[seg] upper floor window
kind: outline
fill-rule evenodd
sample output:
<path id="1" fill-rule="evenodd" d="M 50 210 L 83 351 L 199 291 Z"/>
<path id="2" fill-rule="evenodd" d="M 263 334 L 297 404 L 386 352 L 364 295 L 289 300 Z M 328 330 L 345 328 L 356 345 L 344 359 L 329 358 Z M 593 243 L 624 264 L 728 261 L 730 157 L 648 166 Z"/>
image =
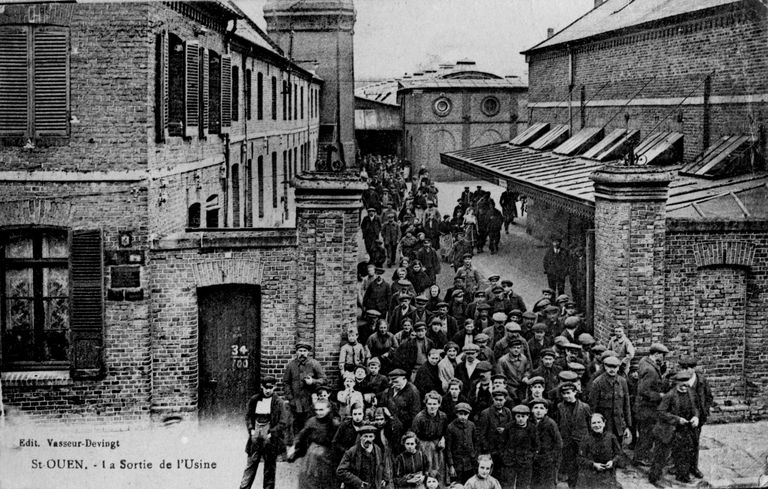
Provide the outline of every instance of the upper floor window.
<path id="1" fill-rule="evenodd" d="M 194 203 L 189 206 L 188 213 L 188 224 L 187 224 L 189 228 L 199 228 L 201 223 L 201 207 L 200 203 Z"/>
<path id="2" fill-rule="evenodd" d="M 240 71 L 238 66 L 232 66 L 232 121 L 239 121 L 239 103 L 240 99 L 239 95 L 240 85 L 239 79 L 240 75 Z"/>
<path id="3" fill-rule="evenodd" d="M 91 376 L 102 372 L 103 328 L 103 256 L 101 230 L 68 230 L 45 228 L 23 228 L 6 230 L 0 234 L 0 289 L 2 364 L 4 369 L 33 369 L 72 368 L 76 376 Z"/>
<path id="4" fill-rule="evenodd" d="M 220 207 L 218 195 L 214 194 L 209 197 L 206 201 L 206 228 L 219 228 L 219 213 Z"/>
<path id="5" fill-rule="evenodd" d="M 263 90 L 264 92 L 263 83 L 263 75 L 260 71 L 257 75 L 257 119 L 262 121 L 263 117 Z"/>
<path id="6" fill-rule="evenodd" d="M 278 105 L 277 98 L 277 79 L 273 76 L 271 79 L 271 112 L 273 120 L 277 120 L 277 110 Z"/>
<path id="7" fill-rule="evenodd" d="M 63 27 L 35 25 L 0 26 L 0 112 L 0 137 L 37 138 L 50 136 L 66 138 L 69 134 L 69 30 Z"/>
<path id="8" fill-rule="evenodd" d="M 251 70 L 246 70 L 245 79 L 245 91 L 244 95 L 245 99 L 245 112 L 247 120 L 251 120 L 252 100 L 252 74 Z"/>

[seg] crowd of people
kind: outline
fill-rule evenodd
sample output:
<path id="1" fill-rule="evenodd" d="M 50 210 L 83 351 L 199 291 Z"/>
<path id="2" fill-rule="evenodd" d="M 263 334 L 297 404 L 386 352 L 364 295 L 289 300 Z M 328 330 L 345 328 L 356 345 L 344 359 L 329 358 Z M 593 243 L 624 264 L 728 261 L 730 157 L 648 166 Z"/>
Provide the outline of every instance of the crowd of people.
<path id="1" fill-rule="evenodd" d="M 261 460 L 265 463 L 264 488 L 274 488 L 276 458 L 286 448 L 287 461 L 300 460 L 299 488 L 352 488 L 429 489 L 453 487 L 554 489 L 560 480 L 572 488 L 617 488 L 616 468 L 629 461 L 639 466 L 650 466 L 649 479 L 657 484 L 671 455 L 677 480 L 685 482 L 702 475 L 698 467 L 698 442 L 712 402 L 708 384 L 692 358 L 680 357 L 675 368 L 666 368 L 667 347 L 655 342 L 641 359 L 621 326 L 604 345 L 596 341 L 573 299 L 548 288 L 529 310 L 511 282 L 492 275 L 486 283 L 472 264 L 473 255 L 485 245 L 480 232 L 454 221 L 457 215 L 473 215 L 478 203 L 490 200 L 481 188 L 459 200 L 467 205 L 441 228 L 435 208 L 438 193 L 426 170 L 418 172 L 409 191 L 403 175 L 403 163 L 393 157 L 367 157 L 365 168 L 370 187 L 366 196 L 367 212 L 362 227 L 371 262 L 364 263 L 359 301 L 364 311 L 357 325 L 347 328 L 333 374 L 311 357 L 312 345 L 300 342 L 282 377 L 283 397 L 275 393 L 277 378 L 263 377 L 261 391 L 251 399 L 247 407 L 248 461 L 240 487 L 250 488 Z M 434 281 L 446 259 L 454 269 L 454 285 L 443 294 Z M 391 282 L 384 277 L 383 261 L 399 263 Z M 387 242 L 385 226 L 395 222 L 397 240 Z M 450 245 L 449 255 L 438 255 L 444 245 Z M 377 255 L 376 247 L 383 244 L 383 254 Z M 381 215 L 385 224 L 375 228 Z"/>

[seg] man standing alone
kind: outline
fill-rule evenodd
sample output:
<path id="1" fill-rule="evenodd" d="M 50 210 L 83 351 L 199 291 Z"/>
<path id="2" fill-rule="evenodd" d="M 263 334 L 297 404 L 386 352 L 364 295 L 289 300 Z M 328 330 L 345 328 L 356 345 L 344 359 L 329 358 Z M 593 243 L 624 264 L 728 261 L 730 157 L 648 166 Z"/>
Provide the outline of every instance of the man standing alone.
<path id="1" fill-rule="evenodd" d="M 569 268 L 569 253 L 561 247 L 562 240 L 558 237 L 552 239 L 552 246 L 546 253 L 543 261 L 544 271 L 547 277 L 549 288 L 553 290 L 556 296 L 560 295 L 565 293 L 565 281 Z"/>

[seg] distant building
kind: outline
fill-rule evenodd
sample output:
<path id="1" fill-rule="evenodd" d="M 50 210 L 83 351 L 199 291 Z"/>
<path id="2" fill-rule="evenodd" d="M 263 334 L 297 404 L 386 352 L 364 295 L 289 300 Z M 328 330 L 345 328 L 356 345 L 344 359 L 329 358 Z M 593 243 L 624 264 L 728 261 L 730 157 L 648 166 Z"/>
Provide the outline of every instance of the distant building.
<path id="1" fill-rule="evenodd" d="M 294 61 L 233 4 L 224 0 L 196 2 L 96 3 L 57 2 L 5 5 L 0 13 L 0 313 L 0 376 L 4 404 L 11 413 L 43 420 L 61 419 L 68 422 L 144 424 L 169 418 L 242 417 L 242 409 L 263 375 L 281 375 L 298 339 L 316 345 L 314 356 L 329 367 L 337 357 L 342 328 L 354 323 L 358 222 L 361 190 L 358 175 L 315 173 L 324 89 L 323 80 Z M 351 58 L 350 45 L 333 59 Z M 353 125 L 350 111 L 342 122 L 342 128 Z"/>
<path id="2" fill-rule="evenodd" d="M 400 140 L 396 147 L 402 157 L 410 161 L 415 168 L 425 166 L 433 177 L 443 181 L 464 179 L 467 175 L 440 164 L 440 153 L 507 140 L 516 135 L 519 122 L 526 115 L 519 108 L 525 106 L 527 86 L 519 77 L 503 77 L 476 69 L 475 62 L 463 59 L 454 65 L 441 65 L 439 70 L 427 70 L 358 89 L 358 110 L 367 110 L 369 115 L 377 112 L 368 107 L 362 108 L 363 98 L 376 105 L 380 114 L 391 112 L 392 103 L 400 107 Z M 365 127 L 358 126 L 358 131 L 371 131 L 373 115 L 361 116 L 356 120 Z"/>
<path id="3" fill-rule="evenodd" d="M 524 52 L 529 64 L 529 128 L 507 143 L 443 154 L 444 164 L 511 188 L 529 197 L 528 231 L 544 240 L 561 235 L 571 249 L 584 251 L 587 312 L 599 340 L 606 341 L 614 325 L 623 325 L 642 352 L 659 339 L 673 349 L 672 361 L 680 354 L 694 354 L 710 377 L 717 397 L 716 416 L 723 420 L 768 415 L 768 368 L 760 356 L 768 337 L 765 332 L 768 249 L 768 174 L 765 170 L 768 72 L 768 10 L 764 2 L 747 0 L 704 0 L 692 3 L 670 0 L 596 0 L 594 8 L 562 30 Z"/>

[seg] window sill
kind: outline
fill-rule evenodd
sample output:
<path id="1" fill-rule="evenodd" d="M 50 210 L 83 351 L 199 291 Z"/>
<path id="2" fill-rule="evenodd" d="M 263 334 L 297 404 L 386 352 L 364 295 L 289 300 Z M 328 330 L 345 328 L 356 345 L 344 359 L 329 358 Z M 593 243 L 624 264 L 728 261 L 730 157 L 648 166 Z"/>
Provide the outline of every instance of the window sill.
<path id="1" fill-rule="evenodd" d="M 9 371 L 0 373 L 0 378 L 4 386 L 31 387 L 64 386 L 68 386 L 73 384 L 69 370 L 39 370 L 37 371 Z"/>

